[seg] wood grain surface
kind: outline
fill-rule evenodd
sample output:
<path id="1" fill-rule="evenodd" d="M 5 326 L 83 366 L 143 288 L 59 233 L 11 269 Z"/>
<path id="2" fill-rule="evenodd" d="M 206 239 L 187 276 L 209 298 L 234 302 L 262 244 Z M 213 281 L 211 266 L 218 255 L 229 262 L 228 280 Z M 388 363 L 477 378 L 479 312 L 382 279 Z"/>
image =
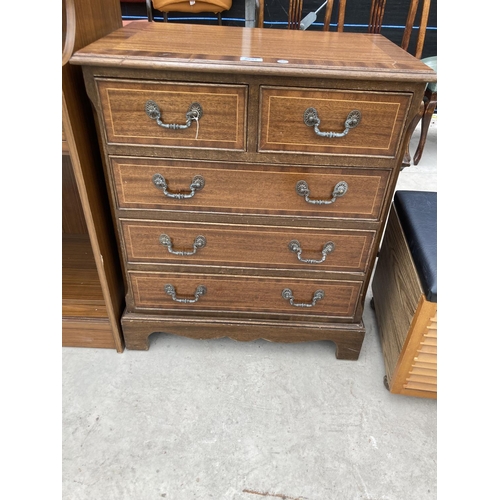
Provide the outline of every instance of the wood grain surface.
<path id="1" fill-rule="evenodd" d="M 397 151 L 412 94 L 400 94 L 352 91 L 348 92 L 331 90 L 275 88 L 262 87 L 261 104 L 261 132 L 259 146 L 259 151 L 291 151 L 311 153 L 377 156 L 394 157 Z M 315 109 L 321 122 L 319 128 L 320 132 L 329 132 L 342 133 L 345 128 L 345 122 L 350 112 L 355 110 L 361 112 L 361 122 L 343 137 L 331 138 L 317 136 L 312 128 L 304 124 L 304 112 L 311 107 Z"/>
<path id="2" fill-rule="evenodd" d="M 365 272 L 368 261 L 368 257 L 373 248 L 375 232 L 332 229 L 306 229 L 301 227 L 285 228 L 274 226 L 262 226 L 197 223 L 180 223 L 172 221 L 121 220 L 127 261 L 131 263 L 148 263 L 165 264 L 182 263 L 194 265 L 204 265 L 234 267 L 247 267 L 354 272 Z M 200 235 L 206 239 L 206 246 L 197 250 L 195 254 L 188 256 L 176 255 L 170 252 L 160 241 L 160 235 L 168 235 L 171 240 L 173 251 L 192 252 L 195 239 Z M 289 249 L 290 242 L 295 240 L 300 243 L 302 259 L 322 260 L 324 244 L 331 242 L 335 245 L 333 252 L 327 255 L 323 263 L 306 263 L 299 261 L 297 253 Z"/>
<path id="3" fill-rule="evenodd" d="M 146 208 L 152 210 L 189 210 L 222 213 L 279 214 L 306 215 L 310 217 L 350 218 L 378 220 L 387 189 L 390 172 L 386 170 L 372 169 L 312 168 L 296 167 L 278 168 L 271 165 L 253 165 L 224 162 L 171 161 L 142 158 L 111 158 L 118 208 Z M 201 175 L 205 181 L 204 187 L 191 198 L 180 200 L 169 198 L 153 184 L 152 179 L 158 172 L 166 180 L 170 192 L 189 193 L 189 187 L 195 177 Z M 306 180 L 311 193 L 310 198 L 316 200 L 331 200 L 334 187 L 340 182 L 347 182 L 348 191 L 333 203 L 324 205 L 310 204 L 296 192 L 297 182 Z"/>
<path id="4" fill-rule="evenodd" d="M 129 272 L 136 310 L 150 309 L 199 312 L 213 311 L 220 315 L 225 312 L 256 313 L 263 315 L 274 315 L 278 314 L 294 316 L 341 318 L 347 319 L 352 317 L 359 299 L 361 283 L 353 281 L 311 280 L 292 278 L 247 277 L 218 274 L 205 274 L 195 275 L 187 274 L 134 272 Z M 179 303 L 166 294 L 164 289 L 167 284 L 173 285 L 179 298 L 193 299 L 197 286 L 204 285 L 208 291 L 195 303 Z M 287 288 L 291 289 L 297 304 L 310 304 L 316 291 L 322 289 L 325 293 L 324 298 L 320 300 L 312 307 L 294 306 L 282 297 L 282 291 Z"/>
<path id="5" fill-rule="evenodd" d="M 409 126 L 418 111 L 426 83 L 435 79 L 434 71 L 380 35 L 185 25 L 170 23 L 132 23 L 74 54 L 71 63 L 84 66 L 86 89 L 96 111 L 104 153 L 110 200 L 120 242 L 122 266 L 127 280 L 126 310 L 121 319 L 127 349 L 148 349 L 148 335 L 157 330 L 198 338 L 228 336 L 242 341 L 261 337 L 276 341 L 332 340 L 337 345 L 337 358 L 358 359 L 365 331 L 362 319 L 364 301 L 405 149 L 410 137 Z M 163 122 L 183 123 L 190 102 L 202 103 L 204 114 L 195 130 L 163 130 L 145 114 L 144 104 L 149 98 L 159 102 Z M 303 120 L 305 108 L 315 107 L 321 121 L 320 131 L 342 132 L 349 111 L 361 111 L 361 123 L 338 141 L 320 137 Z M 336 247 L 321 264 L 301 262 L 288 246 L 293 239 L 299 241 L 305 259 L 320 259 L 324 243 L 331 240 Z M 159 242 L 161 234 L 167 234 L 174 250 L 189 252 L 197 235 L 205 237 L 205 244 L 192 255 L 175 255 Z M 332 195 L 341 182 L 348 188 L 341 197 Z M 190 187 L 197 177 L 204 178 L 201 190 Z M 294 299 L 283 298 L 283 289 L 290 289 Z M 196 289 L 203 284 L 207 293 L 198 296 Z M 165 285 L 172 285 L 174 296 L 166 293 Z M 313 298 L 319 289 L 325 293 L 319 300 Z M 152 183 L 160 175 L 164 185 Z M 305 183 L 307 194 L 297 188 Z"/>
<path id="6" fill-rule="evenodd" d="M 145 81 L 137 82 L 114 80 L 98 80 L 98 85 L 106 128 L 107 142 L 114 143 L 174 146 L 188 148 L 207 148 L 243 150 L 246 145 L 246 130 L 247 90 L 246 86 L 211 85 L 199 85 L 188 83 L 149 82 Z M 188 129 L 169 129 L 160 126 L 145 113 L 145 103 L 152 99 L 160 109 L 162 123 L 186 125 L 186 114 L 192 104 L 197 103 L 201 105 L 203 113 L 197 125 L 194 121 Z"/>
<path id="7" fill-rule="evenodd" d="M 270 74 L 284 76 L 330 76 L 339 78 L 360 79 L 367 78 L 400 81 L 434 81 L 438 77 L 427 66 L 381 35 L 368 34 L 261 29 L 167 23 L 145 23 L 137 22 L 130 24 L 74 54 L 70 62 L 77 64 L 159 69 L 186 69 L 192 72 L 200 71 Z"/>

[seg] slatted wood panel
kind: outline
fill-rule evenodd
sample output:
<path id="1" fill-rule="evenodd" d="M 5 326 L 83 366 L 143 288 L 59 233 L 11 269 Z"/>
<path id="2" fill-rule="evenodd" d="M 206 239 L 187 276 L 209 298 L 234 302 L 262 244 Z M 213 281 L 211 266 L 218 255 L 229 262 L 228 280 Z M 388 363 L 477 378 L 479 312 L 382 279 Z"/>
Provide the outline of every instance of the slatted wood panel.
<path id="1" fill-rule="evenodd" d="M 420 343 L 418 347 L 414 362 L 406 378 L 406 383 L 403 385 L 404 389 L 433 392 L 437 393 L 437 315 L 430 319 L 422 334 Z"/>
<path id="2" fill-rule="evenodd" d="M 402 229 L 394 207 L 392 206 L 384 237 L 384 242 L 380 251 L 372 287 L 377 319 L 383 350 L 386 373 L 389 380 L 392 380 L 396 372 L 397 363 L 405 343 L 407 333 L 410 327 L 417 308 L 418 301 L 422 293 L 418 276 L 405 240 L 402 236 Z"/>

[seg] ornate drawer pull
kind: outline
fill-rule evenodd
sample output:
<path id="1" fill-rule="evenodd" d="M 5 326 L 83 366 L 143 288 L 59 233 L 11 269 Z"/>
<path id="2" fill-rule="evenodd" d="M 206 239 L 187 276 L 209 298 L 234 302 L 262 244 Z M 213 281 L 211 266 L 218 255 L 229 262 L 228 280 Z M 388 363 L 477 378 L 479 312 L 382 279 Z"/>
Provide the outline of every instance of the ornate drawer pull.
<path id="1" fill-rule="evenodd" d="M 158 189 L 162 189 L 165 196 L 176 199 L 187 199 L 191 198 L 195 195 L 196 191 L 203 189 L 205 182 L 204 178 L 201 176 L 197 176 L 193 177 L 192 182 L 189 187 L 190 191 L 190 194 L 182 193 L 172 193 L 168 192 L 168 187 L 167 183 L 165 179 L 162 175 L 157 173 L 152 178 L 152 182 Z"/>
<path id="2" fill-rule="evenodd" d="M 172 239 L 166 234 L 160 234 L 159 240 L 161 244 L 167 247 L 169 253 L 176 255 L 185 256 L 190 256 L 196 254 L 197 250 L 202 248 L 206 246 L 206 239 L 204 236 L 200 235 L 195 238 L 193 245 L 193 251 L 179 251 L 173 250 Z"/>
<path id="3" fill-rule="evenodd" d="M 346 120 L 344 124 L 345 128 L 343 132 L 323 132 L 319 130 L 320 120 L 316 109 L 312 107 L 305 109 L 304 116 L 304 123 L 309 127 L 313 126 L 316 134 L 321 137 L 332 138 L 337 138 L 346 136 L 348 134 L 349 130 L 358 126 L 361 120 L 361 112 L 357 110 L 354 110 L 349 113 Z"/>
<path id="4" fill-rule="evenodd" d="M 330 204 L 335 202 L 338 197 L 344 196 L 348 189 L 348 185 L 345 181 L 341 181 L 336 184 L 332 193 L 332 200 L 313 200 L 309 198 L 310 192 L 308 185 L 306 181 L 301 180 L 297 182 L 296 187 L 296 191 L 298 195 L 303 196 L 308 203 L 315 204 Z"/>
<path id="5" fill-rule="evenodd" d="M 172 124 L 164 123 L 161 119 L 161 112 L 159 107 L 156 102 L 152 100 L 148 100 L 145 105 L 145 111 L 148 117 L 156 121 L 159 126 L 169 129 L 186 129 L 190 127 L 193 120 L 197 122 L 202 117 L 203 113 L 202 106 L 198 103 L 193 103 L 190 105 L 186 114 L 186 124 Z"/>
<path id="6" fill-rule="evenodd" d="M 324 290 L 317 290 L 314 292 L 313 299 L 311 303 L 295 303 L 292 290 L 288 288 L 284 288 L 282 292 L 283 299 L 288 300 L 292 306 L 299 307 L 311 307 L 315 306 L 318 301 L 324 298 L 325 294 Z"/>
<path id="7" fill-rule="evenodd" d="M 332 253 L 335 247 L 334 243 L 330 241 L 325 243 L 322 250 L 322 257 L 320 260 L 308 259 L 304 259 L 301 257 L 302 253 L 302 249 L 298 240 L 291 240 L 288 246 L 289 250 L 297 254 L 297 257 L 299 261 L 310 264 L 317 264 L 321 263 L 325 261 L 328 254 Z"/>
<path id="8" fill-rule="evenodd" d="M 173 301 L 186 304 L 189 303 L 196 303 L 203 294 L 204 296 L 207 292 L 207 288 L 203 285 L 200 285 L 196 288 L 193 299 L 189 299 L 185 298 L 183 299 L 177 298 L 176 292 L 174 286 L 171 284 L 167 284 L 164 288 L 166 294 L 171 296 Z"/>

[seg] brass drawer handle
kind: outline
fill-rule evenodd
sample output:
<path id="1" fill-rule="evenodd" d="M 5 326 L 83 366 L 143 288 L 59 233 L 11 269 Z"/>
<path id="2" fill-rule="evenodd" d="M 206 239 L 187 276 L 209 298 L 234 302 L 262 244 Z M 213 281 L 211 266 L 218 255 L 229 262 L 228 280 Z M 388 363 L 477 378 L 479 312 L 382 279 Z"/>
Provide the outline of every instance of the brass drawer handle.
<path id="1" fill-rule="evenodd" d="M 172 124 L 164 123 L 161 119 L 161 112 L 159 107 L 157 103 L 152 100 L 148 100 L 145 105 L 145 111 L 148 117 L 156 121 L 159 126 L 169 129 L 186 129 L 190 127 L 193 121 L 197 121 L 202 117 L 203 113 L 202 106 L 198 103 L 193 103 L 190 105 L 186 114 L 186 124 Z"/>
<path id="2" fill-rule="evenodd" d="M 332 196 L 331 200 L 314 200 L 309 198 L 310 192 L 308 185 L 306 181 L 301 180 L 296 183 L 296 191 L 299 196 L 303 196 L 308 203 L 315 204 L 330 204 L 335 202 L 337 198 L 342 197 L 346 193 L 348 189 L 348 185 L 345 181 L 341 181 L 336 184 L 332 192 Z"/>
<path id="3" fill-rule="evenodd" d="M 191 303 L 196 303 L 203 294 L 204 296 L 207 292 L 207 288 L 203 285 L 200 285 L 196 288 L 193 299 L 183 298 L 178 298 L 176 293 L 175 288 L 172 284 L 167 284 L 164 288 L 166 294 L 171 296 L 173 301 L 180 303 L 186 304 Z"/>
<path id="4" fill-rule="evenodd" d="M 323 247 L 322 252 L 322 258 L 319 260 L 310 259 L 306 259 L 302 258 L 302 249 L 298 240 L 291 240 L 288 246 L 289 250 L 297 254 L 297 257 L 299 261 L 310 264 L 317 264 L 321 263 L 325 261 L 328 254 L 332 253 L 335 247 L 334 243 L 330 241 L 326 242 Z"/>
<path id="5" fill-rule="evenodd" d="M 190 256 L 196 254 L 197 250 L 202 248 L 206 246 L 206 239 L 204 236 L 200 235 L 195 238 L 193 245 L 193 251 L 177 251 L 173 249 L 172 241 L 170 237 L 166 234 L 160 234 L 159 240 L 161 244 L 167 247 L 169 253 L 176 255 L 185 256 Z"/>
<path id="6" fill-rule="evenodd" d="M 320 120 L 316 109 L 312 107 L 305 109 L 303 119 L 304 117 L 304 123 L 309 127 L 313 126 L 316 134 L 321 137 L 332 138 L 337 138 L 346 136 L 350 130 L 358 126 L 361 120 L 361 112 L 357 110 L 354 110 L 349 113 L 344 124 L 345 128 L 343 132 L 323 132 L 319 130 Z"/>
<path id="7" fill-rule="evenodd" d="M 165 196 L 176 199 L 187 199 L 191 198 L 195 195 L 196 191 L 203 189 L 205 182 L 204 178 L 201 176 L 197 176 L 193 177 L 192 181 L 189 187 L 191 193 L 172 193 L 168 191 L 168 187 L 167 183 L 165 179 L 162 175 L 157 173 L 152 178 L 152 182 L 158 189 L 162 189 Z"/>
<path id="8" fill-rule="evenodd" d="M 325 294 L 324 290 L 316 290 L 314 293 L 313 298 L 311 303 L 295 303 L 293 293 L 291 289 L 285 288 L 282 292 L 283 299 L 288 300 L 292 306 L 299 307 L 311 307 L 315 306 L 318 301 L 324 298 Z"/>

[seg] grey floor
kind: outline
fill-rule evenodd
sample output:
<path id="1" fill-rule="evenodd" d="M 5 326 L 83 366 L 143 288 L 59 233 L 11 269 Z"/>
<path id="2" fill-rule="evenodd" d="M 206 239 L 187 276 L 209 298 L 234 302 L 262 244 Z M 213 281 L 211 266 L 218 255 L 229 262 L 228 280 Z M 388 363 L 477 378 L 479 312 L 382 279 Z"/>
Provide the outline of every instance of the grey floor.
<path id="1" fill-rule="evenodd" d="M 383 386 L 384 364 L 369 292 L 366 301 L 364 316 L 367 331 L 359 361 L 337 361 L 332 343 L 276 344 L 263 341 L 240 343 L 227 339 L 201 341 L 154 333 L 148 352 L 129 351 L 119 354 L 111 350 L 62 348 L 62 496 L 63 500 L 260 500 L 420 500 L 437 498 L 437 401 L 392 395 Z M 401 174 L 397 189 L 437 190 L 437 124 L 434 120 L 420 165 L 408 167 Z M 411 143 L 414 151 L 417 137 L 416 133 Z"/>

